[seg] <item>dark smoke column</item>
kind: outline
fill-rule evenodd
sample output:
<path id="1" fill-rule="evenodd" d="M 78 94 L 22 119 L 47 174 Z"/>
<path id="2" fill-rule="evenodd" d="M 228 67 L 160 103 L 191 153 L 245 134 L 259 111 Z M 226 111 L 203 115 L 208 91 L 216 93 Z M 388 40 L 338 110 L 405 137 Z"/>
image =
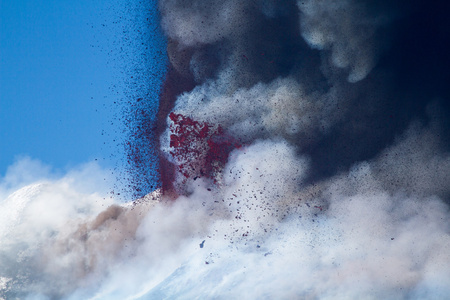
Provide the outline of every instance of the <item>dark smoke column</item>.
<path id="1" fill-rule="evenodd" d="M 432 58 L 414 52 L 416 47 L 405 49 L 412 37 L 408 26 L 421 27 L 418 36 L 443 29 L 434 20 L 422 25 L 418 15 L 440 15 L 438 8 L 428 7 L 424 1 L 414 1 L 407 4 L 369 1 L 333 1 L 329 0 L 281 1 L 262 0 L 254 1 L 187 1 L 163 0 L 158 2 L 162 18 L 162 26 L 168 40 L 167 51 L 169 66 L 160 99 L 156 133 L 160 140 L 160 174 L 164 193 L 184 194 L 182 186 L 191 179 L 203 177 L 215 180 L 217 171 L 207 171 L 207 161 L 226 161 L 227 153 L 234 148 L 252 144 L 255 140 L 284 139 L 301 154 L 310 156 L 312 166 L 307 180 L 314 183 L 348 169 L 356 162 L 373 159 L 416 119 L 428 122 L 426 107 L 431 101 L 427 94 L 448 96 L 448 90 L 443 90 L 443 79 L 435 78 L 432 83 L 418 70 L 410 70 L 406 77 L 404 73 L 405 63 L 427 66 L 426 61 Z M 227 145 L 226 150 L 218 154 L 210 147 L 211 139 Z M 409 92 L 418 88 L 417 79 L 427 83 L 416 93 Z M 448 105 L 441 101 L 439 105 L 448 113 Z M 442 55 L 434 59 L 445 61 Z M 192 159 L 191 165 L 185 163 Z"/>
<path id="2" fill-rule="evenodd" d="M 168 129 L 170 150 L 163 152 L 160 159 L 162 186 L 164 193 L 175 194 L 184 193 L 182 186 L 187 182 L 202 177 L 217 181 L 222 167 L 226 163 L 229 153 L 252 140 L 236 137 L 218 120 L 200 120 L 187 113 L 173 113 L 177 96 L 190 92 L 195 88 L 216 80 L 230 70 L 233 77 L 229 82 L 229 94 L 240 88 L 249 88 L 260 81 L 267 82 L 281 75 L 288 75 L 291 69 L 295 66 L 296 54 L 304 43 L 298 35 L 298 19 L 296 15 L 289 12 L 297 8 L 294 2 L 283 4 L 278 7 L 269 4 L 268 10 L 273 10 L 273 16 L 269 17 L 259 9 L 258 4 L 250 4 L 227 1 L 223 3 L 216 1 L 209 2 L 195 1 L 188 2 L 160 1 L 163 28 L 168 36 L 167 50 L 170 64 L 160 100 L 157 131 L 158 136 L 166 134 Z M 172 32 L 179 30 L 184 31 L 183 26 L 195 26 L 192 38 L 183 36 L 183 32 Z M 318 60 L 318 55 L 310 54 L 312 59 Z M 190 25 L 182 23 L 189 20 L 193 21 Z M 264 37 L 260 35 L 259 31 L 265 31 Z M 209 101 L 206 94 L 205 103 Z"/>

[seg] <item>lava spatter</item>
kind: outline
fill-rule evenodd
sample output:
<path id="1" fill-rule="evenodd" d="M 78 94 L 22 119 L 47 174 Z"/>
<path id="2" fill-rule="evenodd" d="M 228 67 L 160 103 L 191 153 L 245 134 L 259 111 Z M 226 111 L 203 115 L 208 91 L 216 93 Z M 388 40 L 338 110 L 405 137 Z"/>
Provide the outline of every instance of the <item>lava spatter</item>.
<path id="1" fill-rule="evenodd" d="M 178 176 L 179 183 L 177 186 L 177 193 L 183 193 L 183 187 L 190 181 L 194 181 L 201 177 L 208 178 L 216 185 L 220 180 L 221 172 L 225 165 L 232 150 L 240 148 L 242 145 L 230 136 L 226 134 L 221 126 L 216 124 L 212 125 L 206 122 L 200 122 L 192 119 L 181 114 L 172 113 L 168 114 L 171 121 L 169 128 L 170 132 L 170 155 Z"/>

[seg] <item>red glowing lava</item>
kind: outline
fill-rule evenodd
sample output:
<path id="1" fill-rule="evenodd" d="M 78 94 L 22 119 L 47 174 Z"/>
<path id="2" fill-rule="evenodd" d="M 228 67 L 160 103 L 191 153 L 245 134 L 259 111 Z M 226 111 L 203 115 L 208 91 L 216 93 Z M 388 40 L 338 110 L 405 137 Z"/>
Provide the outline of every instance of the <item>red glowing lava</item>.
<path id="1" fill-rule="evenodd" d="M 199 177 L 210 178 L 216 185 L 218 177 L 226 162 L 230 153 L 233 149 L 239 148 L 242 146 L 231 137 L 226 134 L 220 125 L 212 125 L 205 122 L 199 122 L 180 114 L 176 114 L 172 112 L 168 115 L 172 123 L 169 127 L 170 133 L 170 153 L 175 163 L 176 171 L 184 178 L 182 184 L 186 183 L 190 179 L 196 180 Z"/>

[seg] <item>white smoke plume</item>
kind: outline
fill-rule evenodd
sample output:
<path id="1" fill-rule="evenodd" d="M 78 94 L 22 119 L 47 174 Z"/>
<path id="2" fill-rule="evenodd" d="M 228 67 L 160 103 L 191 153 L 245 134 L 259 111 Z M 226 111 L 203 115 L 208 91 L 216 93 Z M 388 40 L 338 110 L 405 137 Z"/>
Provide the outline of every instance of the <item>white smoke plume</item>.
<path id="1" fill-rule="evenodd" d="M 173 69 L 184 80 L 195 82 L 196 86 L 177 96 L 169 112 L 162 116 L 161 156 L 171 163 L 162 165 L 162 173 L 174 168 L 173 191 L 157 190 L 143 198 L 125 204 L 108 196 L 102 183 L 106 173 L 94 165 L 87 165 L 61 176 L 52 175 L 49 169 L 29 160 L 19 161 L 0 182 L 0 298 L 9 299 L 408 299 L 445 299 L 450 293 L 450 164 L 445 117 L 439 114 L 439 104 L 428 105 L 426 122 L 418 116 L 401 117 L 406 108 L 392 104 L 394 94 L 383 77 L 391 72 L 376 65 L 386 41 L 376 35 L 382 26 L 388 28 L 394 12 L 389 6 L 378 7 L 373 1 L 190 1 L 162 0 L 159 4 L 162 16 L 162 26 L 169 39 L 168 53 Z M 37 183 L 35 174 L 45 174 Z"/>
<path id="2" fill-rule="evenodd" d="M 226 168 L 223 186 L 214 188 L 202 181 L 197 181 L 189 198 L 182 196 L 174 202 L 156 202 L 148 199 L 125 206 L 114 205 L 103 211 L 97 206 L 112 204 L 108 201 L 72 191 L 66 186 L 61 188 L 67 178 L 40 187 L 35 185 L 23 188 L 2 202 L 2 211 L 15 212 L 9 205 L 15 200 L 16 214 L 2 219 L 11 231 L 2 233 L 2 277 L 5 282 L 4 295 L 40 295 L 41 299 L 63 298 L 132 299 L 212 297 L 225 298 L 243 297 L 250 298 L 362 298 L 443 298 L 448 292 L 450 238 L 448 220 L 448 206 L 429 191 L 430 185 L 409 187 L 401 184 L 403 173 L 391 172 L 405 163 L 390 160 L 402 147 L 413 147 L 421 159 L 416 160 L 418 167 L 409 172 L 411 178 L 423 176 L 420 166 L 428 163 L 427 155 L 436 145 L 415 143 L 418 137 L 430 134 L 425 129 L 406 136 L 375 160 L 358 164 L 349 172 L 313 185 L 302 183 L 308 168 L 308 160 L 298 158 L 286 142 L 264 141 L 233 153 Z M 436 176 L 445 178 L 450 159 L 449 155 L 433 159 L 444 168 Z M 450 193 L 448 185 L 438 185 L 444 195 Z M 398 186 L 385 188 L 392 181 Z M 390 172 L 391 176 L 387 182 L 384 175 Z M 43 215 L 43 209 L 53 216 Z M 25 198 L 29 202 L 19 206 Z"/>

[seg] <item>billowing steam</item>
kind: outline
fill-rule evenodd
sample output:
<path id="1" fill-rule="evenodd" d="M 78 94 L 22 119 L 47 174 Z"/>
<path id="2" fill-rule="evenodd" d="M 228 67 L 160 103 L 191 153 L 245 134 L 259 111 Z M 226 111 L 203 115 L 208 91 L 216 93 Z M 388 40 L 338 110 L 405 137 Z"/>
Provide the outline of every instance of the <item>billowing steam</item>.
<path id="1" fill-rule="evenodd" d="M 2 179 L 0 187 L 0 298 L 39 299 L 445 299 L 450 293 L 450 159 L 448 139 L 448 110 L 440 84 L 409 85 L 401 69 L 410 61 L 392 62 L 407 41 L 399 38 L 408 31 L 399 24 L 415 25 L 414 15 L 425 6 L 418 2 L 408 7 L 381 1 L 325 0 L 286 1 L 264 0 L 249 1 L 159 0 L 162 26 L 168 38 L 167 50 L 170 64 L 162 94 L 156 131 L 159 135 L 161 187 L 143 198 L 124 204 L 102 195 L 96 183 L 105 174 L 92 164 L 61 177 L 48 175 L 46 180 L 30 185 L 25 171 L 35 162 L 20 162 Z"/>

